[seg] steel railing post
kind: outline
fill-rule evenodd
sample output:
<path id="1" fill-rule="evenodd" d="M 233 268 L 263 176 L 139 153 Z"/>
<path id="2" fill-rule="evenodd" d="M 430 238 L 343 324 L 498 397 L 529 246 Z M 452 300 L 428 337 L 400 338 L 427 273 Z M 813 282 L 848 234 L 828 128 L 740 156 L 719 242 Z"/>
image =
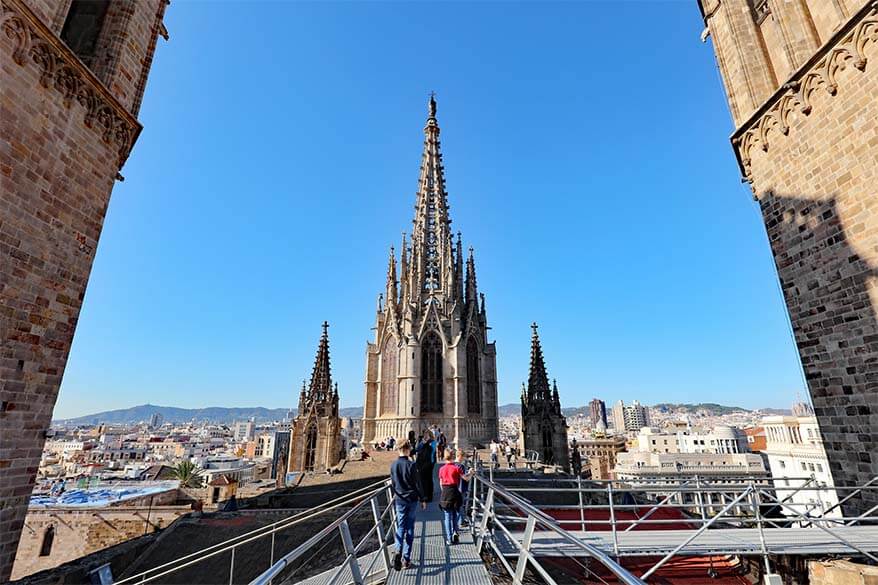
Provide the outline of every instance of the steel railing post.
<path id="1" fill-rule="evenodd" d="M 270 562 L 269 569 L 274 563 L 275 543 L 275 539 L 276 531 L 272 531 L 271 536 L 271 545 L 270 558 Z M 269 585 L 271 585 L 272 581 L 273 580 L 269 580 Z"/>
<path id="2" fill-rule="evenodd" d="M 764 533 L 764 524 L 762 520 L 761 509 L 761 496 L 751 481 L 750 485 L 751 494 L 750 498 L 751 504 L 754 508 L 754 513 L 759 531 L 760 543 L 764 561 L 766 573 L 771 573 L 769 561 L 769 554 Z"/>
<path id="3" fill-rule="evenodd" d="M 229 585 L 233 585 L 234 564 L 235 560 L 235 555 L 236 547 L 231 548 L 231 557 L 229 575 Z"/>
<path id="4" fill-rule="evenodd" d="M 344 520 L 339 527 L 343 545 L 351 571 L 352 580 L 355 585 L 364 585 L 364 581 L 360 571 L 358 560 L 351 536 L 348 521 Z"/>
<path id="5" fill-rule="evenodd" d="M 529 515 L 526 526 L 521 547 L 521 553 L 517 561 L 515 573 L 513 579 L 513 585 L 522 585 L 523 580 L 527 565 L 528 554 L 532 545 L 533 535 L 536 523 L 536 519 L 533 515 Z"/>
<path id="6" fill-rule="evenodd" d="M 612 534 L 614 553 L 616 559 L 618 562 L 619 556 L 618 537 L 616 527 L 615 513 L 613 499 L 613 495 L 612 482 L 610 482 L 607 487 L 608 491 L 608 495 L 610 518 Z"/>
<path id="7" fill-rule="evenodd" d="M 577 475 L 577 488 L 579 504 L 580 518 L 581 529 L 584 533 L 586 529 L 585 526 L 584 508 L 581 481 L 581 476 Z"/>
<path id="8" fill-rule="evenodd" d="M 476 553 L 480 555 L 484 541 L 489 520 L 489 519 L 492 514 L 494 499 L 494 490 L 493 487 L 489 488 L 489 489 L 485 500 L 482 519 L 480 523 L 479 532 L 476 544 Z"/>
<path id="9" fill-rule="evenodd" d="M 378 542 L 384 561 L 386 575 L 390 574 L 391 567 L 390 558 L 387 545 L 385 541 L 383 530 L 383 525 L 379 511 L 377 497 L 373 497 L 371 500 L 371 504 L 375 526 L 374 528 Z"/>
<path id="10" fill-rule="evenodd" d="M 696 495 L 701 516 L 702 520 L 701 524 L 704 525 L 706 522 L 706 513 L 703 500 L 703 496 L 701 490 L 701 485 L 700 480 L 697 474 L 693 477 L 696 485 Z"/>

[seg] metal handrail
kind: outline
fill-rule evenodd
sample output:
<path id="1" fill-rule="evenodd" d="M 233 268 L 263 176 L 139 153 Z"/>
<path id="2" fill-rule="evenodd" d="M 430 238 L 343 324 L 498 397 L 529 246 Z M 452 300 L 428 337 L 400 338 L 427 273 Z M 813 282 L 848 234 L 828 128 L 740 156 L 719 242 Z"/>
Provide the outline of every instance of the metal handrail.
<path id="1" fill-rule="evenodd" d="M 509 534 L 508 530 L 498 522 L 493 510 L 495 498 L 499 497 L 525 513 L 527 524 L 523 543 L 519 544 L 515 538 L 510 539 L 519 551 L 519 559 L 515 571 L 510 573 L 513 577 L 513 585 L 520 585 L 527 565 L 530 562 L 538 572 L 551 583 L 555 583 L 529 550 L 534 530 L 537 524 L 546 529 L 553 532 L 568 543 L 578 548 L 607 568 L 625 585 L 644 585 L 644 582 L 636 577 L 600 550 L 574 537 L 567 531 L 560 527 L 556 521 L 522 498 L 501 485 L 491 481 L 480 472 L 474 477 L 489 492 L 482 503 L 478 490 L 474 490 L 474 511 L 476 505 L 481 506 L 483 515 L 480 523 L 472 522 L 478 533 L 477 550 L 487 540 L 498 553 L 498 558 L 503 558 L 488 531 L 488 522 L 493 518 L 497 527 Z M 506 568 L 510 569 L 507 563 Z"/>
<path id="2" fill-rule="evenodd" d="M 275 562 L 268 569 L 251 581 L 249 585 L 266 585 L 292 563 L 315 545 L 337 530 L 340 531 L 346 555 L 345 559 L 337 568 L 329 582 L 334 583 L 343 571 L 346 565 L 350 567 L 355 583 L 363 583 L 363 577 L 360 571 L 357 556 L 359 550 L 372 535 L 373 531 L 381 535 L 378 542 L 383 547 L 383 540 L 386 536 L 380 529 L 382 525 L 381 521 L 393 505 L 393 496 L 391 496 L 387 506 L 383 512 L 376 518 L 373 526 L 355 547 L 352 543 L 348 521 L 368 503 L 372 505 L 383 494 L 387 494 L 390 483 L 390 479 L 382 481 L 380 487 L 365 495 L 363 499 L 342 515 L 313 536 Z M 374 560 L 369 569 L 375 565 Z"/>
<path id="3" fill-rule="evenodd" d="M 363 496 L 362 492 L 370 493 L 377 489 L 385 489 L 390 480 L 381 480 L 319 505 L 313 508 L 215 544 L 139 573 L 116 582 L 116 585 L 122 585 L 135 583 L 148 583 L 154 580 L 198 563 L 228 551 L 232 551 L 240 546 L 271 535 L 273 542 L 275 533 L 338 508 L 349 505 L 352 500 Z M 233 565 L 230 571 L 230 580 L 233 570 Z"/>

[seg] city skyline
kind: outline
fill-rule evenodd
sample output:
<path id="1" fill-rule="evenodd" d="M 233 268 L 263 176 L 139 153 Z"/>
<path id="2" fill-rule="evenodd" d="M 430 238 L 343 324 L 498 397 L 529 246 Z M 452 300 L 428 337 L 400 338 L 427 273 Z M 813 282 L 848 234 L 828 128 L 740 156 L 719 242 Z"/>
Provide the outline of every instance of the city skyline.
<path id="1" fill-rule="evenodd" d="M 400 49 L 426 33 L 424 7 L 410 6 L 376 21 L 386 35 L 372 47 L 349 26 L 360 10 L 296 4 L 276 6 L 281 13 L 259 42 L 264 52 L 283 50 L 280 22 L 293 24 L 302 54 L 291 55 L 295 77 L 254 64 L 209 39 L 210 23 L 222 17 L 187 4 L 166 17 L 179 56 L 153 73 L 147 94 L 176 93 L 175 103 L 145 98 L 141 117 L 146 128 L 110 207 L 54 418 L 150 402 L 189 407 L 217 404 L 289 407 L 309 370 L 315 329 L 325 318 L 332 326 L 334 366 L 344 407 L 362 403 L 362 353 L 389 248 L 410 219 L 426 96 L 436 90 L 455 231 L 461 228 L 477 250 L 480 288 L 491 292 L 487 309 L 498 348 L 499 403 L 514 403 L 526 374 L 530 322 L 539 321 L 565 404 L 580 405 L 597 396 L 606 401 L 695 402 L 700 396 L 734 396 L 741 407 L 787 407 L 796 391 L 806 394 L 763 228 L 745 187 L 735 187 L 739 172 L 722 136 L 732 126 L 727 113 L 714 106 L 719 79 L 696 72 L 713 70 L 713 54 L 691 34 L 700 21 L 687 5 L 648 6 L 649 19 L 625 6 L 552 6 L 534 18 L 561 28 L 587 14 L 584 47 L 562 34 L 540 37 L 536 47 L 523 47 L 506 40 L 506 30 L 524 32 L 535 15 L 517 6 L 498 14 L 488 7 L 465 8 L 473 23 L 455 29 L 461 45 L 445 49 L 426 71 Z M 599 50 L 605 31 L 623 23 L 636 27 L 643 43 L 670 36 L 670 46 L 648 55 L 632 45 L 618 58 L 571 78 L 583 66 L 577 55 Z M 653 85 L 649 102 L 635 91 L 602 93 L 594 87 L 628 79 L 623 54 L 649 60 L 642 83 Z M 457 11 L 441 6 L 430 11 L 431 27 L 449 31 Z M 274 99 L 250 105 L 254 80 L 267 83 Z M 388 65 L 372 83 L 365 72 L 370 59 Z M 218 78 L 224 81 L 212 104 L 198 100 Z M 490 70 L 468 61 L 472 50 L 498 65 Z M 182 124 L 190 128 L 184 140 L 168 140 Z M 657 63 L 674 58 L 680 71 L 661 69 Z M 209 58 L 199 58 L 203 42 L 212 47 Z M 159 164 L 166 176 L 150 180 Z"/>

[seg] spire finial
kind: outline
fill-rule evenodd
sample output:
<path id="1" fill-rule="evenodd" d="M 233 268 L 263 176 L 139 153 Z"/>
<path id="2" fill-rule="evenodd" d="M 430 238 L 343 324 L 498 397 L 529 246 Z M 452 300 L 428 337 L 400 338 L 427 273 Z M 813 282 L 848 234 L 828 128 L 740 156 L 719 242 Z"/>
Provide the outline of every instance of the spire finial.
<path id="1" fill-rule="evenodd" d="M 538 324 L 534 321 L 531 325 L 531 327 L 533 331 L 533 335 L 536 336 L 537 334 Z"/>
<path id="2" fill-rule="evenodd" d="M 323 335 L 326 336 L 328 335 L 328 328 L 329 326 L 328 321 L 325 320 L 322 325 L 323 331 Z"/>
<path id="3" fill-rule="evenodd" d="M 436 114 L 436 110 L 437 106 L 435 98 L 435 91 L 430 91 L 429 110 L 429 118 L 435 118 Z"/>

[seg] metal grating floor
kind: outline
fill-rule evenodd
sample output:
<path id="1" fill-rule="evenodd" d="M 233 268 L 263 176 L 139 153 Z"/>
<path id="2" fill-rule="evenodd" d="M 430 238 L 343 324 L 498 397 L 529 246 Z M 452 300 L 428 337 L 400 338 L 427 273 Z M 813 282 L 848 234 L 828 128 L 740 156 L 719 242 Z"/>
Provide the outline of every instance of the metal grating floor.
<path id="1" fill-rule="evenodd" d="M 442 522 L 442 512 L 438 507 L 438 502 L 429 503 L 426 511 L 419 510 L 416 522 L 412 559 L 414 567 L 398 572 L 391 570 L 387 585 L 490 585 L 492 581 L 481 559 L 477 553 L 470 533 L 464 529 L 460 535 L 460 543 L 456 545 L 446 546 Z"/>

